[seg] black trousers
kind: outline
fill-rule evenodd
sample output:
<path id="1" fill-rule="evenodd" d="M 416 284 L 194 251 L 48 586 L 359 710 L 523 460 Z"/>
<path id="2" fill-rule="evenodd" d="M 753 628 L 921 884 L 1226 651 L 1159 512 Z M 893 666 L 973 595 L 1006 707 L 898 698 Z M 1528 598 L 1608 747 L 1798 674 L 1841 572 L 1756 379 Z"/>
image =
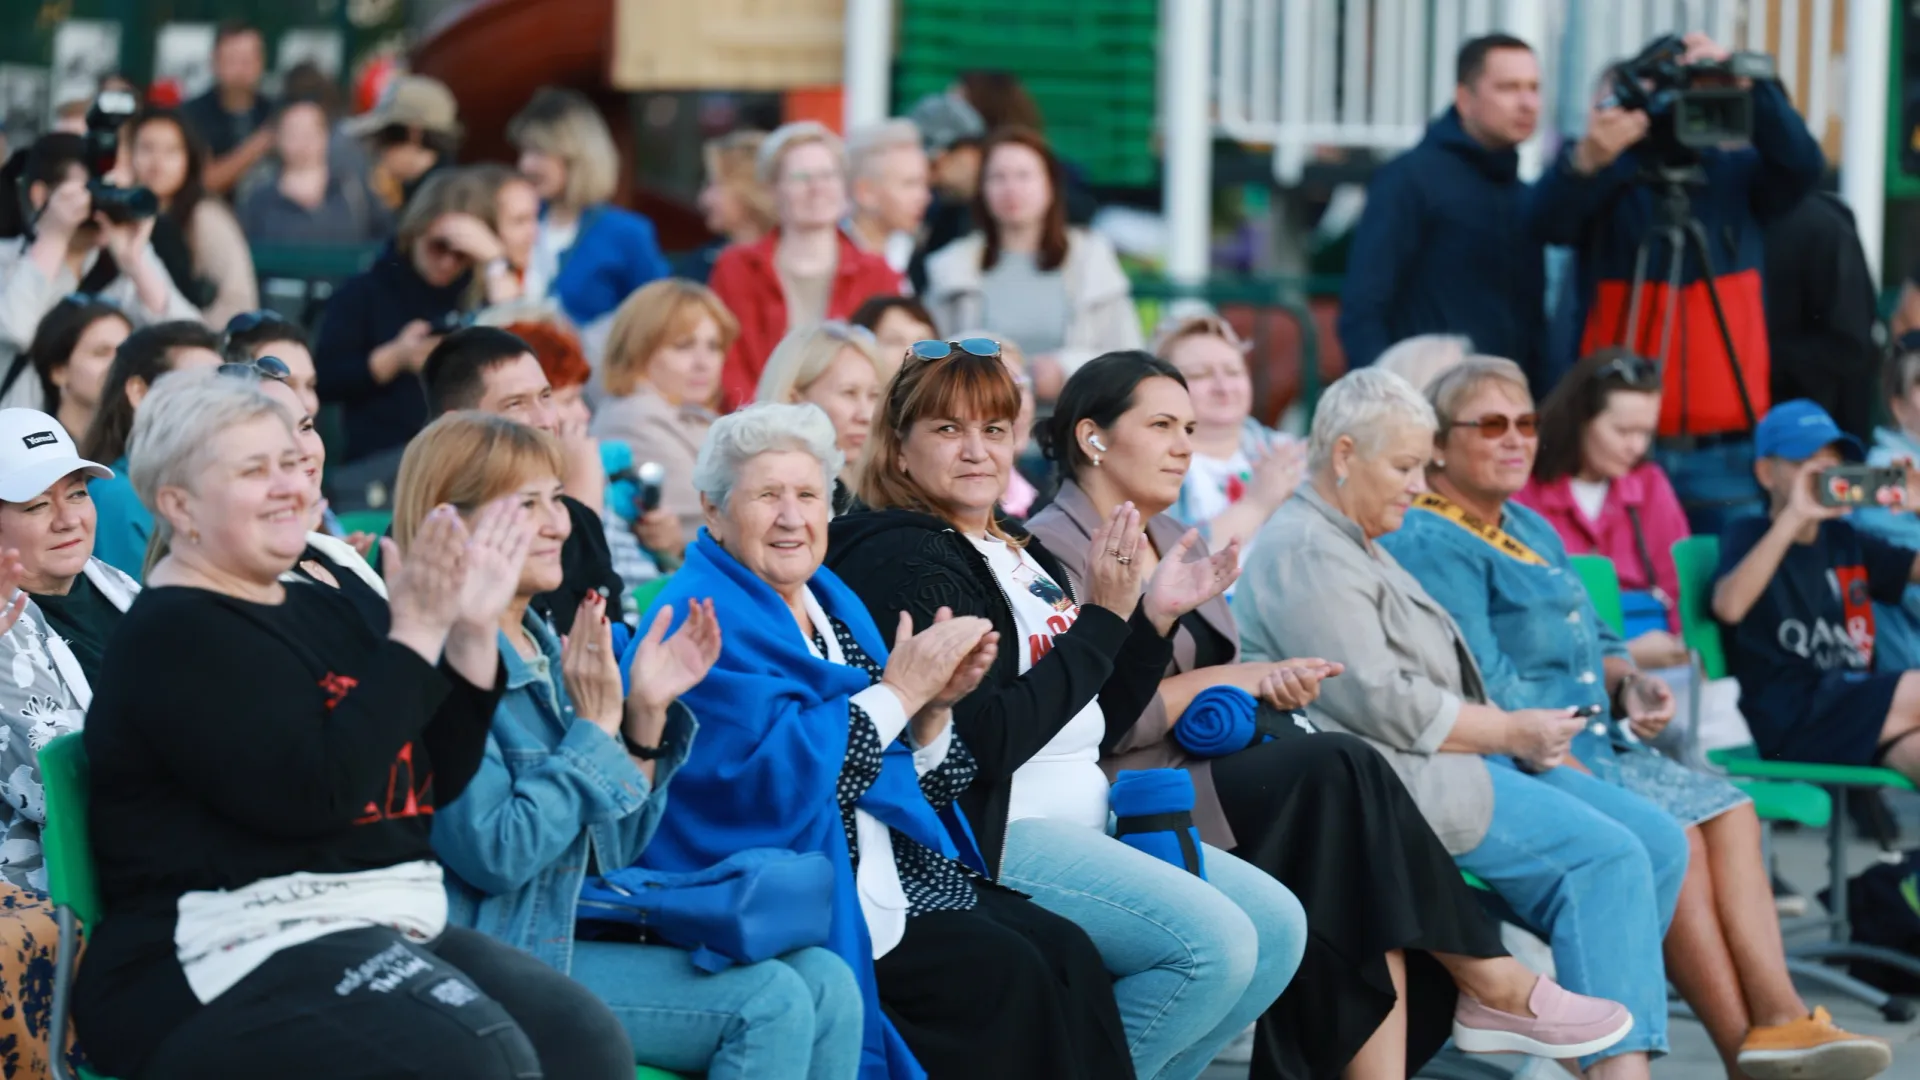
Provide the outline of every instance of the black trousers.
<path id="1" fill-rule="evenodd" d="M 171 1034 L 153 1055 L 140 1078 L 272 1077 L 287 1080 L 632 1080 L 635 1054 L 618 1020 L 588 990 L 530 955 L 470 930 L 451 928 L 430 944 L 413 943 L 389 928 L 367 928 L 336 933 L 277 953 Z"/>
<path id="2" fill-rule="evenodd" d="M 1135 1074 L 1109 976 L 1093 943 L 1079 927 L 1011 891 L 991 885 L 975 885 L 979 903 L 973 910 L 934 912 L 909 918 L 903 940 L 875 964 L 881 1006 L 932 1080 L 1131 1080 Z"/>

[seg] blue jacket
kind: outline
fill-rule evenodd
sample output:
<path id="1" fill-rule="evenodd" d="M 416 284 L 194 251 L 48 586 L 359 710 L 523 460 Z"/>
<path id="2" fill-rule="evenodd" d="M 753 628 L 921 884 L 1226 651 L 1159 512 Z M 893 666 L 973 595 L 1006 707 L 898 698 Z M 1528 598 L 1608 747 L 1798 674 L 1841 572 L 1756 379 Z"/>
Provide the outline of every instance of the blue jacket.
<path id="1" fill-rule="evenodd" d="M 431 837 L 434 848 L 445 865 L 450 921 L 527 951 L 561 971 L 570 970 L 576 906 L 591 854 L 600 868 L 619 868 L 635 864 L 656 830 L 667 803 L 666 785 L 687 757 L 696 726 L 691 712 L 677 701 L 671 710 L 651 785 L 617 740 L 575 714 L 560 677 L 561 644 L 540 618 L 529 616 L 523 624 L 543 655 L 530 663 L 501 634 L 500 651 L 505 670 L 505 691 L 495 713 L 481 766 L 461 796 L 435 813 Z"/>
<path id="2" fill-rule="evenodd" d="M 1544 248 L 1525 226 L 1526 184 L 1519 179 L 1516 150 L 1488 150 L 1468 136 L 1452 108 L 1432 122 L 1419 145 L 1378 169 L 1369 185 L 1366 206 L 1351 245 L 1337 329 L 1350 368 L 1371 365 L 1390 344 L 1421 334 L 1444 333 L 1470 336 L 1477 351 L 1511 358 L 1533 375 L 1542 356 L 1546 326 Z"/>
<path id="3" fill-rule="evenodd" d="M 384 450 L 402 447 L 424 426 L 429 416 L 424 386 L 418 377 L 404 373 L 383 385 L 375 382 L 367 364 L 372 351 L 394 339 L 413 320 L 435 321 L 459 310 L 471 275 L 466 273 L 444 288 L 430 285 L 415 269 L 405 254 L 390 249 L 367 271 L 341 284 L 328 301 L 313 349 L 320 397 L 325 402 L 340 404 L 346 447 L 341 462 L 357 461 Z"/>
<path id="4" fill-rule="evenodd" d="M 89 483 L 89 495 L 97 510 L 93 553 L 95 557 L 138 580 L 142 580 L 149 540 L 153 530 L 153 517 L 134 491 L 128 472 L 128 457 L 124 454 L 110 466 L 114 474 L 112 479 L 95 479 Z"/>
<path id="5" fill-rule="evenodd" d="M 1920 668 L 1920 585 L 1909 585 L 1899 606 L 1874 603 L 1874 670 L 1889 673 Z M 1860 532 L 1903 547 L 1920 550 L 1920 515 L 1877 508 L 1854 511 L 1848 518 Z M 1904 460 L 1920 465 L 1920 444 L 1897 428 L 1879 428 L 1868 456 L 1868 464 L 1887 465 Z"/>
<path id="6" fill-rule="evenodd" d="M 560 256 L 559 268 L 550 290 L 576 325 L 583 327 L 611 312 L 635 290 L 655 280 L 669 276 L 672 270 L 660 249 L 653 224 L 647 217 L 607 204 L 597 204 L 582 211 L 574 244 Z"/>
<path id="7" fill-rule="evenodd" d="M 1600 619 L 1554 528 L 1543 516 L 1516 502 L 1508 501 L 1500 527 L 1546 561 L 1539 566 L 1502 553 L 1488 541 L 1436 513 L 1418 508 L 1409 511 L 1401 529 L 1382 538 L 1381 543 L 1455 619 L 1482 673 L 1488 702 L 1506 710 L 1600 706 L 1605 718 L 1611 709 L 1604 677 L 1604 658 L 1628 655 L 1620 638 Z M 1603 780 L 1615 779 L 1613 744 L 1634 741 L 1624 728 L 1609 719 L 1595 718 L 1573 744 L 1574 754 Z"/>

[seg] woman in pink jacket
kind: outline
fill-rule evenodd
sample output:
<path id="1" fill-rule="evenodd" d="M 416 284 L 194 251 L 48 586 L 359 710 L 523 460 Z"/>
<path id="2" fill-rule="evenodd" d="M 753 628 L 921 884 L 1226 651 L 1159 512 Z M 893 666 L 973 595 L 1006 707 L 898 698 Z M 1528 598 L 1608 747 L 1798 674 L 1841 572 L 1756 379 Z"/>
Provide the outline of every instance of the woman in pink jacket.
<path id="1" fill-rule="evenodd" d="M 1678 637 L 1677 576 L 1670 548 L 1690 533 L 1686 518 L 1666 473 L 1645 457 L 1660 415 L 1662 381 L 1656 364 L 1623 348 L 1608 347 L 1587 356 L 1563 379 L 1542 406 L 1538 420 L 1539 444 L 1532 481 L 1515 498 L 1549 519 L 1571 554 L 1602 554 L 1613 561 L 1622 584 L 1629 651 L 1643 671 L 1686 664 L 1687 652 Z"/>

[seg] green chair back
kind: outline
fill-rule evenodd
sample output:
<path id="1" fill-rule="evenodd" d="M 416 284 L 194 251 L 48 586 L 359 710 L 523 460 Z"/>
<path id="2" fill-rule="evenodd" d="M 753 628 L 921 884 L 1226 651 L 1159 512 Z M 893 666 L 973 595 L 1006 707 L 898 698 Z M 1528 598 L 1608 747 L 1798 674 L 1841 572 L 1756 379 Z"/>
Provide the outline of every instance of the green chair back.
<path id="1" fill-rule="evenodd" d="M 1610 558 L 1601 555 L 1581 554 L 1569 556 L 1572 567 L 1581 580 L 1600 619 L 1617 634 L 1624 633 L 1624 615 L 1621 589 L 1616 568 Z"/>
<path id="2" fill-rule="evenodd" d="M 637 615 L 645 613 L 659 594 L 665 589 L 671 578 L 671 574 L 663 574 L 641 584 L 630 592 L 631 609 Z M 649 627 L 641 626 L 637 632 L 644 634 Z"/>
<path id="3" fill-rule="evenodd" d="M 338 514 L 341 527 L 346 533 L 365 532 L 377 536 L 385 534 L 391 523 L 393 514 L 390 510 L 361 510 Z"/>
<path id="4" fill-rule="evenodd" d="M 56 737 L 40 750 L 38 757 L 44 789 L 47 822 L 42 831 L 41 841 L 48 872 L 50 897 L 57 906 L 68 906 L 90 930 L 100 917 L 102 906 L 90 843 L 88 806 L 89 794 L 88 761 L 81 733 L 75 732 Z"/>
<path id="5" fill-rule="evenodd" d="M 1726 655 L 1720 627 L 1711 610 L 1713 583 L 1720 556 L 1720 544 L 1717 536 L 1694 536 L 1675 542 L 1672 552 L 1678 578 L 1678 603 L 1684 644 L 1699 657 L 1703 673 L 1708 680 L 1725 677 L 1727 673 Z"/>

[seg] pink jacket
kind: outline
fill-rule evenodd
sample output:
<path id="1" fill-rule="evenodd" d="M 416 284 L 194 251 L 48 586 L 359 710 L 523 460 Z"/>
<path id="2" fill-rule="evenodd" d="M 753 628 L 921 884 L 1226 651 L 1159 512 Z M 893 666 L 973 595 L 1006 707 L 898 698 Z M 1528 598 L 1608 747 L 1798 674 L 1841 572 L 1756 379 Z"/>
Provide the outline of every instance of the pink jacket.
<path id="1" fill-rule="evenodd" d="M 1514 498 L 1539 513 L 1553 525 L 1570 554 L 1600 554 L 1614 562 L 1624 591 L 1645 591 L 1656 587 L 1668 598 L 1670 630 L 1677 634 L 1680 629 L 1677 609 L 1670 606 L 1678 591 L 1677 573 L 1671 555 L 1672 544 L 1691 535 L 1687 520 L 1670 482 L 1659 466 L 1648 461 L 1610 485 L 1598 522 L 1589 520 L 1576 504 L 1568 478 L 1545 484 L 1533 480 Z M 1636 514 L 1645 541 L 1647 557 L 1652 560 L 1651 573 L 1636 538 L 1633 519 Z"/>

